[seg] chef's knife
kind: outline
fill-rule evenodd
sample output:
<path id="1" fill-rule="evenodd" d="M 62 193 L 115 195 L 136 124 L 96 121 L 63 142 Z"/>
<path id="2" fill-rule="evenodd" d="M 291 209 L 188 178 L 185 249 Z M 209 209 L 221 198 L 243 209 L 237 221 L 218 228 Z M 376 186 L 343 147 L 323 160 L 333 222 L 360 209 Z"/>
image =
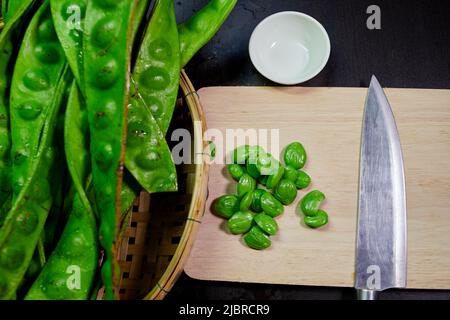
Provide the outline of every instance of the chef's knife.
<path id="1" fill-rule="evenodd" d="M 364 115 L 361 143 L 357 230 L 355 285 L 359 300 L 374 300 L 377 293 L 389 288 L 406 288 L 407 234 L 406 199 L 403 160 L 399 136 L 393 113 L 387 98 L 381 86 L 376 78 L 372 76 L 366 100 Z"/>

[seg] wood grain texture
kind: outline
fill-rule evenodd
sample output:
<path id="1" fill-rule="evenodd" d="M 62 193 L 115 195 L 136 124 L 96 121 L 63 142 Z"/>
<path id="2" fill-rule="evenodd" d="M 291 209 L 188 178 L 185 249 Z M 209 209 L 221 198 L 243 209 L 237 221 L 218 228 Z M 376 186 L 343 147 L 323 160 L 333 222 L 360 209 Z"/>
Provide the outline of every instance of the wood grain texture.
<path id="1" fill-rule="evenodd" d="M 305 285 L 340 286 L 351 287 L 353 283 L 360 134 L 366 88 L 287 88 L 255 87 L 211 87 L 198 91 L 206 114 L 208 128 L 221 130 L 237 128 L 280 129 L 280 146 L 299 140 L 303 143 L 309 155 L 309 160 L 305 169 L 313 177 L 313 185 L 307 190 L 320 189 L 328 196 L 323 208 L 330 213 L 330 223 L 325 229 L 312 230 L 302 226 L 300 217 L 296 212 L 296 205 L 305 192 L 300 192 L 294 205 L 286 208 L 284 215 L 278 218 L 281 233 L 273 238 L 273 246 L 268 250 L 260 252 L 251 250 L 243 245 L 239 237 L 226 233 L 223 220 L 211 214 L 210 207 L 213 200 L 223 194 L 234 190 L 236 184 L 228 177 L 223 165 L 211 165 L 209 180 L 209 196 L 202 225 L 185 270 L 188 275 L 196 279 L 209 280 Z M 450 90 L 385 89 L 396 117 L 404 153 L 407 188 L 408 222 L 408 288 L 450 289 L 450 155 Z"/>

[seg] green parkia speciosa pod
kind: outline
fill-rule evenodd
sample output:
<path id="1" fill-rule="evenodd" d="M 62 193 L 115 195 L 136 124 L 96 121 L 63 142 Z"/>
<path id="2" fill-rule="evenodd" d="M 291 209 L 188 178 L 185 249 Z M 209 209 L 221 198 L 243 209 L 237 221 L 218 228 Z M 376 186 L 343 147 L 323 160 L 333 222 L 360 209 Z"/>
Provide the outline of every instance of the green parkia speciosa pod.
<path id="1" fill-rule="evenodd" d="M 228 171 L 233 179 L 237 181 L 239 181 L 239 180 L 246 171 L 242 165 L 236 164 L 231 164 L 227 166 Z"/>
<path id="2" fill-rule="evenodd" d="M 244 236 L 244 240 L 247 245 L 251 248 L 257 250 L 262 250 L 267 248 L 271 246 L 271 241 L 268 235 L 264 233 L 264 231 L 258 226 L 253 226 L 248 233 Z"/>
<path id="3" fill-rule="evenodd" d="M 297 195 L 297 190 L 296 185 L 291 181 L 286 179 L 282 179 L 276 186 L 274 190 L 274 194 L 275 198 L 276 198 L 285 205 L 289 205 L 294 202 Z"/>
<path id="4" fill-rule="evenodd" d="M 231 218 L 232 215 L 239 210 L 239 204 L 240 202 L 238 197 L 234 195 L 224 195 L 215 200 L 214 204 L 213 205 L 213 210 L 215 214 L 219 216 L 227 219 Z"/>
<path id="5" fill-rule="evenodd" d="M 181 67 L 184 67 L 197 51 L 205 45 L 214 35 L 219 29 L 233 9 L 238 1 L 236 0 L 211 0 L 200 10 L 193 16 L 178 26 L 180 46 L 181 63 Z"/>
<path id="6" fill-rule="evenodd" d="M 266 187 L 269 189 L 272 189 L 278 185 L 282 178 L 284 173 L 284 167 L 280 166 L 279 165 L 277 172 L 269 176 L 266 183 Z"/>
<path id="7" fill-rule="evenodd" d="M 228 227 L 231 233 L 234 234 L 243 234 L 249 231 L 253 224 L 253 216 L 252 212 L 248 211 L 241 212 L 239 211 L 234 214 L 228 221 Z"/>
<path id="8" fill-rule="evenodd" d="M 304 221 L 307 226 L 311 228 L 319 228 L 327 224 L 328 222 L 328 214 L 324 211 L 319 209 L 316 215 L 314 216 L 304 216 Z"/>
<path id="9" fill-rule="evenodd" d="M 313 216 L 317 215 L 318 212 L 322 203 L 325 199 L 326 197 L 321 191 L 315 190 L 309 193 L 302 198 L 300 205 L 301 209 L 303 213 L 307 216 Z"/>
<path id="10" fill-rule="evenodd" d="M 239 197 L 242 197 L 247 193 L 254 190 L 256 187 L 256 183 L 255 179 L 250 176 L 250 175 L 246 173 L 241 176 L 241 177 L 237 186 L 237 192 Z"/>
<path id="11" fill-rule="evenodd" d="M 297 170 L 303 168 L 307 160 L 307 155 L 305 150 L 302 144 L 298 142 L 294 142 L 287 146 L 286 151 L 285 149 L 284 160 L 286 165 L 292 167 Z"/>
<path id="12" fill-rule="evenodd" d="M 245 211 L 249 210 L 252 204 L 254 196 L 254 191 L 249 191 L 244 195 L 240 201 L 240 205 L 239 206 L 240 211 Z"/>
<path id="13" fill-rule="evenodd" d="M 254 212 L 259 213 L 263 211 L 262 209 L 261 202 L 261 198 L 263 194 L 267 193 L 267 191 L 258 188 L 254 191 L 252 204 L 251 207 Z"/>
<path id="14" fill-rule="evenodd" d="M 276 199 L 273 195 L 267 192 L 261 196 L 261 206 L 265 214 L 266 214 L 272 217 L 276 217 L 284 213 L 284 208 L 281 202 Z"/>
<path id="15" fill-rule="evenodd" d="M 232 159 L 233 163 L 235 164 L 239 164 L 244 165 L 248 158 L 250 145 L 242 145 L 233 150 Z"/>
<path id="16" fill-rule="evenodd" d="M 290 166 L 286 166 L 284 170 L 284 173 L 283 178 L 291 181 L 295 183 L 298 177 L 299 173 L 299 171 L 294 168 Z"/>
<path id="17" fill-rule="evenodd" d="M 277 234 L 278 230 L 278 225 L 276 221 L 271 217 L 265 214 L 259 214 L 254 217 L 255 224 L 260 227 L 265 233 L 272 236 Z"/>

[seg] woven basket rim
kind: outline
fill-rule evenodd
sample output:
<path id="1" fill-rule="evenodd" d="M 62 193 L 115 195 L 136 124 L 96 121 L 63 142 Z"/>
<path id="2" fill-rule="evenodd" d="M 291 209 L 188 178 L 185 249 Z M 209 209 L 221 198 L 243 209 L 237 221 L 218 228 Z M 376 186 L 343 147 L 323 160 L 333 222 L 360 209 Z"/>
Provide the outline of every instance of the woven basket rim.
<path id="1" fill-rule="evenodd" d="M 204 210 L 206 201 L 209 167 L 205 160 L 199 164 L 195 164 L 195 183 L 186 224 L 180 241 L 174 255 L 165 272 L 152 290 L 145 296 L 144 300 L 162 300 L 172 288 L 184 269 L 184 265 L 188 257 L 191 250 L 204 214 Z M 203 110 L 198 95 L 185 71 L 181 70 L 180 86 L 183 94 L 183 97 L 186 101 L 194 123 L 200 122 L 202 126 L 194 125 L 194 143 L 198 144 L 205 149 L 208 143 L 203 140 L 203 134 L 206 130 L 206 122 Z"/>

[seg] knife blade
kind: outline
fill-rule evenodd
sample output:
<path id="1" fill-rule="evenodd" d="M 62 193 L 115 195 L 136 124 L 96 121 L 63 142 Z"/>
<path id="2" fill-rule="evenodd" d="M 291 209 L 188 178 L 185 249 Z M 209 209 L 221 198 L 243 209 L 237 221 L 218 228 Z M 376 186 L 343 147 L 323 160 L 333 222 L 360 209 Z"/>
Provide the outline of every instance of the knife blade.
<path id="1" fill-rule="evenodd" d="M 393 113 L 387 98 L 376 77 L 372 76 L 365 104 L 361 142 L 359 185 L 355 272 L 355 286 L 357 290 L 359 299 L 370 300 L 375 299 L 377 293 L 389 288 L 406 288 L 407 236 L 406 196 L 403 159 L 399 135 Z"/>

